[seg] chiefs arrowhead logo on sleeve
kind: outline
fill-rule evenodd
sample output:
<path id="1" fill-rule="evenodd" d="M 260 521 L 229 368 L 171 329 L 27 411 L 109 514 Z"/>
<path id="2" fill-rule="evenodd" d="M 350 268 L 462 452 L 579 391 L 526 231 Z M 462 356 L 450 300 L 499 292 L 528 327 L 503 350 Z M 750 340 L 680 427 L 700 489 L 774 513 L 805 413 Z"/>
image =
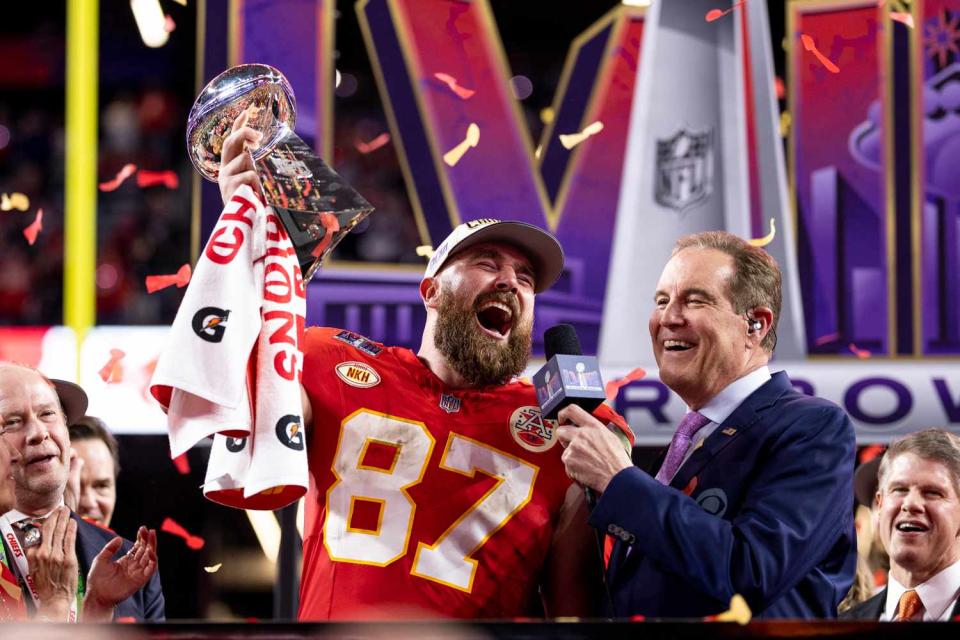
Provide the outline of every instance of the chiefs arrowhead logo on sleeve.
<path id="1" fill-rule="evenodd" d="M 347 361 L 336 366 L 335 370 L 339 378 L 349 385 L 360 388 L 370 388 L 376 386 L 380 381 L 380 376 L 372 367 L 364 363 L 355 361 Z"/>

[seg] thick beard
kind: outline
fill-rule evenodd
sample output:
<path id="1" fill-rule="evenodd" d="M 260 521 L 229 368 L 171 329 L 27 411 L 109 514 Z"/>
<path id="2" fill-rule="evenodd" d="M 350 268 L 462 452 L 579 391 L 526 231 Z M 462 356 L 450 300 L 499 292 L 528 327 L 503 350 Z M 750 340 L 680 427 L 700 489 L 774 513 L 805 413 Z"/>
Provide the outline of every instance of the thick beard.
<path id="1" fill-rule="evenodd" d="M 514 318 L 519 317 L 519 305 L 515 295 L 504 292 L 493 292 L 481 295 L 471 304 L 466 296 L 443 290 L 434 337 L 435 346 L 446 359 L 449 365 L 472 387 L 504 384 L 512 377 L 522 372 L 526 366 L 531 348 L 532 323 L 513 325 L 506 345 L 496 342 L 477 329 L 477 312 L 480 306 L 491 299 L 504 303 L 512 309 Z"/>

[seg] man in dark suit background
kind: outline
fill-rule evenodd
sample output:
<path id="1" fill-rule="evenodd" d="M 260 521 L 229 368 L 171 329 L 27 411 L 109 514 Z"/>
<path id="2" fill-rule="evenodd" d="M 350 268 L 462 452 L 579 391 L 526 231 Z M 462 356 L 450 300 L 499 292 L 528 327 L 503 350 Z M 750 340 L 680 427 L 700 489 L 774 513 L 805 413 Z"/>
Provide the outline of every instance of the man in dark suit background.
<path id="1" fill-rule="evenodd" d="M 842 618 L 890 621 L 946 621 L 960 615 L 960 447 L 960 438 L 944 429 L 928 429 L 910 435 L 894 443 L 884 456 L 878 472 L 879 482 L 876 498 L 880 539 L 890 558 L 890 570 L 886 589 L 841 615 Z"/>
<path id="2" fill-rule="evenodd" d="M 725 611 L 735 593 L 743 596 L 757 618 L 835 618 L 837 606 L 852 584 L 856 561 L 852 510 L 855 437 L 847 414 L 830 402 L 797 393 L 783 371 L 771 375 L 767 365 L 775 346 L 781 296 L 779 268 L 771 256 L 730 233 L 708 232 L 682 238 L 660 277 L 649 327 L 660 377 L 690 408 L 677 430 L 655 479 L 634 466 L 613 435 L 581 408 L 572 405 L 561 412 L 560 440 L 567 448 L 563 457 L 570 477 L 601 494 L 589 520 L 593 526 L 616 538 L 607 573 L 613 616 L 699 617 Z"/>
<path id="3" fill-rule="evenodd" d="M 76 558 L 66 558 L 64 553 L 58 554 L 61 567 L 78 565 L 80 591 L 84 591 L 84 611 L 90 619 L 131 619 L 139 621 L 164 621 L 164 600 L 155 561 L 156 536 L 142 527 L 138 533 L 136 551 L 129 553 L 135 544 L 118 537 L 112 532 L 83 520 L 63 507 L 70 459 L 70 443 L 66 421 L 74 421 L 83 415 L 87 406 L 87 397 L 79 386 L 60 381 L 52 382 L 32 368 L 0 361 L 0 413 L 3 417 L 2 438 L 19 453 L 14 467 L 15 509 L 0 515 L 0 528 L 13 534 L 24 521 L 36 522 L 36 527 L 42 529 L 42 540 L 47 540 L 56 530 L 62 548 L 65 526 L 54 526 L 54 521 L 61 519 L 61 510 L 76 522 Z M 24 571 L 45 571 L 51 563 L 48 557 L 38 557 L 34 550 L 29 550 L 30 565 L 14 567 L 18 578 L 24 582 Z M 144 559 L 142 572 L 131 566 L 134 556 Z M 97 579 L 89 572 L 97 558 Z M 124 553 L 120 560 L 111 559 L 119 550 Z"/>

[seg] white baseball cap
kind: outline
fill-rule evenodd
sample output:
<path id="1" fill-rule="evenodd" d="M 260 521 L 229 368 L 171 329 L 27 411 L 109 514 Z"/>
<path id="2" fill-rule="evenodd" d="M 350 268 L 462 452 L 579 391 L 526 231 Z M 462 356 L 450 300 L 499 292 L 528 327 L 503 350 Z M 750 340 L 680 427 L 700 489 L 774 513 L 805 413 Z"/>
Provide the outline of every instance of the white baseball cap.
<path id="1" fill-rule="evenodd" d="M 488 242 L 508 244 L 519 248 L 529 259 L 534 270 L 536 279 L 535 293 L 540 293 L 554 284 L 563 270 L 564 258 L 563 251 L 559 243 L 552 234 L 528 223 L 485 218 L 469 221 L 458 225 L 444 240 L 432 255 L 425 270 L 424 277 L 435 277 L 451 257 L 458 252 L 475 245 Z"/>

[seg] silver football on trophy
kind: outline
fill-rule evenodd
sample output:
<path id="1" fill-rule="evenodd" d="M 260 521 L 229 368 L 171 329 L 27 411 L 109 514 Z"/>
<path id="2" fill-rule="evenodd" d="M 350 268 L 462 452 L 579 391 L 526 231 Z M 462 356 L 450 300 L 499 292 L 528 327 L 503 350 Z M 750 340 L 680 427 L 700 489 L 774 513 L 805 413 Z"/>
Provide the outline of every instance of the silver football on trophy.
<path id="1" fill-rule="evenodd" d="M 290 83 L 280 71 L 266 64 L 245 64 L 229 68 L 209 82 L 199 95 L 189 113 L 187 131 L 187 145 L 190 158 L 197 170 L 206 178 L 215 182 L 218 175 L 223 141 L 230 134 L 234 120 L 246 110 L 250 115 L 247 125 L 263 134 L 261 145 L 252 152 L 255 161 L 269 153 L 286 134 L 293 131 L 296 118 L 295 97 Z"/>
<path id="2" fill-rule="evenodd" d="M 264 201 L 275 211 L 291 239 L 305 280 L 309 280 L 323 260 L 354 227 L 373 211 L 373 207 L 325 162 L 294 132 L 295 106 L 293 90 L 281 72 L 266 64 L 245 64 L 227 70 L 216 77 L 201 92 L 190 111 L 187 130 L 188 153 L 195 167 L 206 178 L 217 182 L 223 143 L 238 116 L 246 111 L 250 114 L 247 125 L 264 134 L 260 146 L 251 152 L 261 184 Z"/>

